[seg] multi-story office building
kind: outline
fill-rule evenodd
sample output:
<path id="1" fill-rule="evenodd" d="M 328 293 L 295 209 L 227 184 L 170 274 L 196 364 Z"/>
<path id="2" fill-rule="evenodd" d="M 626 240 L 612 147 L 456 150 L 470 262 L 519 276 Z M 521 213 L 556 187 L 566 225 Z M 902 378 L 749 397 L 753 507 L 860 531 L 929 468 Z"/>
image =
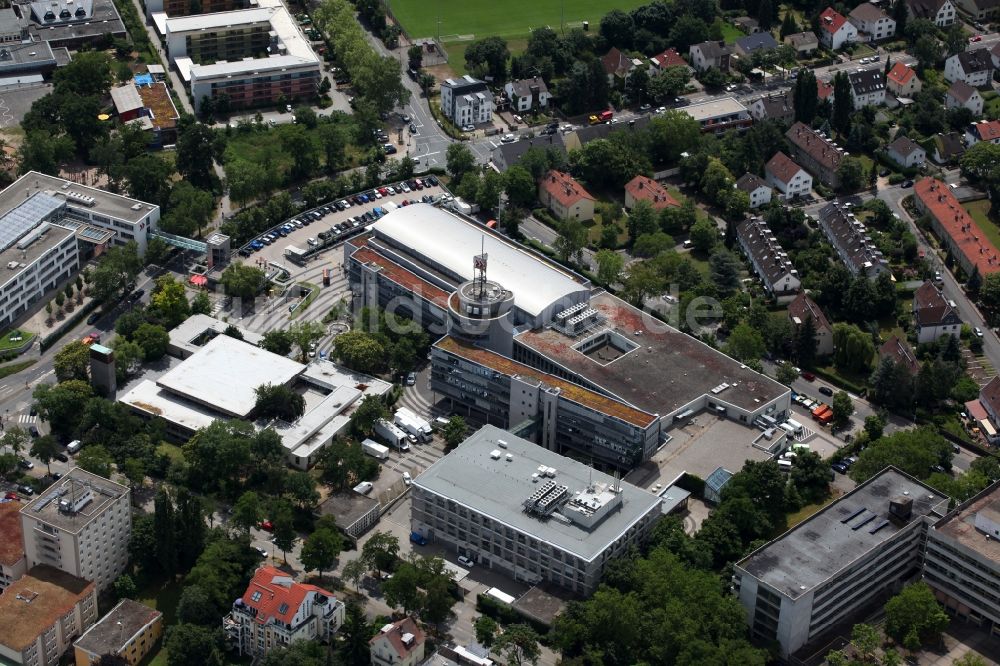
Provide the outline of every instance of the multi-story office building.
<path id="1" fill-rule="evenodd" d="M 229 641 L 235 645 L 240 655 L 247 655 L 260 660 L 276 647 L 285 647 L 298 640 L 330 641 L 344 622 L 345 605 L 330 592 L 320 587 L 295 582 L 287 573 L 270 566 L 263 566 L 256 572 L 243 596 L 234 602 L 231 612 L 223 618 L 223 628 Z"/>
<path id="2" fill-rule="evenodd" d="M 148 654 L 163 635 L 163 614 L 159 611 L 130 599 L 123 599 L 116 606 L 85 632 L 74 644 L 75 666 L 91 666 L 99 662 L 103 655 L 112 655 L 120 657 L 131 666 L 135 666 Z"/>
<path id="3" fill-rule="evenodd" d="M 166 23 L 166 37 L 169 57 L 174 60 L 185 56 L 196 64 L 210 64 L 231 59 L 237 60 L 247 56 L 259 56 L 266 52 L 271 43 L 271 21 L 273 10 L 266 7 L 174 18 L 168 19 Z"/>
<path id="4" fill-rule="evenodd" d="M 389 213 L 373 225 L 370 233 L 345 242 L 345 263 L 357 307 L 388 307 L 413 319 L 435 336 L 447 334 L 432 351 L 432 388 L 476 420 L 504 426 L 558 451 L 575 451 L 599 464 L 628 469 L 646 460 L 666 437 L 663 432 L 703 410 L 750 425 L 759 416 L 783 417 L 790 405 L 790 391 L 781 385 L 606 292 L 593 291 L 587 280 L 476 223 L 429 205 L 416 204 Z"/>
<path id="5" fill-rule="evenodd" d="M 93 625 L 97 618 L 97 589 L 93 583 L 46 565 L 34 567 L 0 595 L 0 663 L 24 666 L 52 666 L 58 663 L 75 639 Z"/>
<path id="6" fill-rule="evenodd" d="M 12 583 L 25 574 L 27 567 L 19 512 L 22 505 L 16 500 L 0 502 L 0 593 Z"/>
<path id="7" fill-rule="evenodd" d="M 853 275 L 864 275 L 872 280 L 889 269 L 888 262 L 869 236 L 863 223 L 857 219 L 850 209 L 833 202 L 820 209 L 818 216 L 819 225 L 843 263 Z"/>
<path id="8" fill-rule="evenodd" d="M 889 467 L 776 539 L 758 549 L 735 565 L 733 578 L 737 596 L 745 609 L 752 636 L 762 642 L 778 641 L 782 657 L 786 658 L 808 642 L 823 638 L 835 625 L 851 618 L 858 611 L 894 592 L 920 568 L 922 544 L 929 524 L 945 515 L 949 498 L 893 467 Z"/>
<path id="9" fill-rule="evenodd" d="M 22 530 L 29 567 L 45 564 L 95 583 L 99 591 L 107 589 L 124 570 L 128 560 L 128 545 L 131 534 L 130 492 L 128 488 L 79 468 L 74 468 L 21 510 Z"/>
<path id="10" fill-rule="evenodd" d="M 247 0 L 146 0 L 145 5 L 147 14 L 151 16 L 157 13 L 164 13 L 171 17 L 232 11 L 248 8 L 251 3 Z"/>
<path id="11" fill-rule="evenodd" d="M 586 465 L 557 454 L 493 426 L 486 425 L 412 481 L 411 529 L 475 561 L 478 566 L 499 570 L 519 581 L 531 584 L 547 582 L 581 594 L 593 593 L 608 563 L 642 541 L 661 515 L 661 500 L 653 494 L 596 471 Z"/>
<path id="12" fill-rule="evenodd" d="M 492 118 L 493 108 L 493 96 L 486 84 L 468 75 L 458 79 L 448 79 L 441 84 L 441 107 L 444 114 L 455 124 L 459 126 L 472 125 L 490 122 Z"/>
<path id="13" fill-rule="evenodd" d="M 954 509 L 928 531 L 923 576 L 941 602 L 949 612 L 987 628 L 993 636 L 1000 636 L 1000 516 L 1000 483 L 996 483 Z"/>

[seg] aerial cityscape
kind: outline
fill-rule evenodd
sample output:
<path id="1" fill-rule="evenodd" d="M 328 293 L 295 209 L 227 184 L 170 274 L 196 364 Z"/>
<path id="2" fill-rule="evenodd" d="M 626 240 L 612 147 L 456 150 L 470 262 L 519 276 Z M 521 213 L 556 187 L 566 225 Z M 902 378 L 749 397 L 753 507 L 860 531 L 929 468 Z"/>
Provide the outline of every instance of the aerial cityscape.
<path id="1" fill-rule="evenodd" d="M 735 666 L 1000 666 L 1000 208 L 1000 13 L 999 0 L 876 0 L 837 4 L 766 0 L 509 0 L 505 3 L 399 0 L 10 0 L 0 13 L 0 666 Z"/>

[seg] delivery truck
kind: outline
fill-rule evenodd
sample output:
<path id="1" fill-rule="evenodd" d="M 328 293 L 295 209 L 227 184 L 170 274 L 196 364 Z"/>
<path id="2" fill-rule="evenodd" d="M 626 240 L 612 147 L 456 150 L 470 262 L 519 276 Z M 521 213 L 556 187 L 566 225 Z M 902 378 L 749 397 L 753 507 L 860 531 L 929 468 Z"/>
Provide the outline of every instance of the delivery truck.
<path id="1" fill-rule="evenodd" d="M 422 442 L 429 442 L 432 438 L 432 429 L 429 422 L 419 417 L 413 412 L 405 407 L 401 407 L 395 412 L 394 423 L 406 432 L 412 435 Z"/>
<path id="2" fill-rule="evenodd" d="M 294 245 L 290 245 L 285 248 L 284 253 L 287 258 L 296 263 L 303 264 L 306 262 L 307 251 Z"/>
<path id="3" fill-rule="evenodd" d="M 380 460 L 386 460 L 389 456 L 389 450 L 386 446 L 379 444 L 373 440 L 366 438 L 362 443 L 362 448 L 364 452 Z"/>
<path id="4" fill-rule="evenodd" d="M 375 433 L 390 445 L 402 451 L 410 450 L 409 443 L 406 434 L 403 430 L 392 423 L 384 419 L 380 419 L 376 421 L 374 428 Z"/>

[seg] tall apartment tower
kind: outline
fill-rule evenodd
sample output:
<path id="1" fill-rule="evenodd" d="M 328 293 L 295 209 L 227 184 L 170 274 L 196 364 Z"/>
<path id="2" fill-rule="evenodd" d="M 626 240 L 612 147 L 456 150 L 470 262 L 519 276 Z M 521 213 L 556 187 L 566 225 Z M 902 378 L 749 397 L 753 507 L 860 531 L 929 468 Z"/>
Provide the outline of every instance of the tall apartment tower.
<path id="1" fill-rule="evenodd" d="M 126 568 L 131 530 L 130 491 L 124 486 L 79 468 L 75 468 L 20 510 L 25 551 L 29 567 L 45 564 L 96 584 L 99 591 L 106 590 Z"/>

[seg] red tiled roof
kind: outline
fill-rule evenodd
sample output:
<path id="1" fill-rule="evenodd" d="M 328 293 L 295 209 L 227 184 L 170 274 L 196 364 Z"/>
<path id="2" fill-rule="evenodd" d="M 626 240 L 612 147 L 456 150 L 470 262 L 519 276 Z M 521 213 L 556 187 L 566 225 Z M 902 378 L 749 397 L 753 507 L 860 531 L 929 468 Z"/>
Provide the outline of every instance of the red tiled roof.
<path id="1" fill-rule="evenodd" d="M 632 64 L 630 59 L 616 47 L 612 47 L 606 55 L 600 58 L 605 72 L 610 75 L 617 75 L 629 71 Z"/>
<path id="2" fill-rule="evenodd" d="M 651 60 L 653 61 L 661 68 L 677 66 L 687 67 L 688 63 L 683 58 L 674 48 L 669 48 L 663 52 L 652 57 Z"/>
<path id="3" fill-rule="evenodd" d="M 978 421 L 985 419 L 988 419 L 988 415 L 979 398 L 972 400 L 965 403 L 965 407 L 970 416 L 974 419 Z M 991 383 L 999 378 L 995 377 L 991 382 Z"/>
<path id="4" fill-rule="evenodd" d="M 383 628 L 381 632 L 370 639 L 369 644 L 373 645 L 383 637 L 387 640 L 401 661 L 405 660 L 408 655 L 422 645 L 425 639 L 424 633 L 416 622 L 410 616 L 405 618 Z M 408 646 L 402 639 L 403 634 L 411 634 L 414 638 Z M 391 627 L 387 631 L 386 627 Z"/>
<path id="5" fill-rule="evenodd" d="M 820 100 L 825 100 L 832 96 L 834 91 L 834 87 L 831 83 L 817 79 L 817 95 Z"/>
<path id="6" fill-rule="evenodd" d="M 627 193 L 631 194 L 634 199 L 649 201 L 654 209 L 660 210 L 669 207 L 679 207 L 680 203 L 659 183 L 643 175 L 637 175 L 630 182 L 626 184 L 625 189 Z"/>
<path id="7" fill-rule="evenodd" d="M 832 7 L 829 7 L 822 12 L 819 18 L 820 28 L 834 35 L 847 21 L 847 18 L 835 11 Z"/>
<path id="8" fill-rule="evenodd" d="M 775 176 L 782 183 L 789 183 L 802 168 L 784 153 L 779 150 L 765 166 L 765 171 Z"/>
<path id="9" fill-rule="evenodd" d="M 566 208 L 573 206 L 582 199 L 595 200 L 570 174 L 551 169 L 542 179 L 540 187 L 553 199 Z"/>
<path id="10" fill-rule="evenodd" d="M 1000 137 L 1000 121 L 995 120 L 976 123 L 973 125 L 975 133 L 981 141 L 992 141 Z"/>
<path id="11" fill-rule="evenodd" d="M 243 603 L 257 611 L 256 620 L 259 624 L 265 624 L 273 618 L 282 623 L 290 624 L 303 601 L 309 592 L 315 592 L 331 598 L 336 598 L 333 593 L 316 586 L 294 582 L 290 575 L 274 567 L 264 565 L 254 574 L 242 599 Z"/>
<path id="12" fill-rule="evenodd" d="M 978 267 L 981 276 L 1000 271 L 1000 253 L 954 196 L 951 190 L 945 183 L 927 176 L 914 185 L 914 193 L 920 203 L 936 221 L 969 263 Z"/>
<path id="13" fill-rule="evenodd" d="M 803 323 L 811 316 L 815 330 L 820 331 L 825 330 L 829 331 L 831 328 L 825 314 L 813 300 L 804 292 L 800 292 L 788 306 L 788 311 L 789 317 L 797 319 Z"/>
<path id="14" fill-rule="evenodd" d="M 893 335 L 879 348 L 879 358 L 890 357 L 895 363 L 904 365 L 910 372 L 915 374 L 919 369 L 919 365 L 912 350 L 906 342 L 900 340 L 897 336 Z"/>
<path id="15" fill-rule="evenodd" d="M 908 84 L 910 80 L 916 76 L 915 72 L 912 68 L 905 64 L 898 61 L 891 69 L 887 77 L 888 80 L 900 86 L 904 86 Z"/>
<path id="16" fill-rule="evenodd" d="M 7 501 L 0 504 L 0 565 L 12 566 L 25 557 L 21 518 L 19 512 L 23 505 L 17 501 Z"/>
<path id="17" fill-rule="evenodd" d="M 994 377 L 988 384 L 981 388 L 979 399 L 981 403 L 987 406 L 992 410 L 994 414 L 1000 414 L 1000 377 Z"/>
<path id="18" fill-rule="evenodd" d="M 918 325 L 927 326 L 934 326 L 946 324 L 959 323 L 957 315 L 939 290 L 928 279 L 914 292 L 913 309 Z"/>
<path id="19" fill-rule="evenodd" d="M 351 256 L 361 263 L 368 264 L 375 264 L 381 268 L 381 274 L 411 292 L 442 307 L 447 308 L 448 294 L 437 286 L 423 279 L 367 247 L 360 247 Z"/>

